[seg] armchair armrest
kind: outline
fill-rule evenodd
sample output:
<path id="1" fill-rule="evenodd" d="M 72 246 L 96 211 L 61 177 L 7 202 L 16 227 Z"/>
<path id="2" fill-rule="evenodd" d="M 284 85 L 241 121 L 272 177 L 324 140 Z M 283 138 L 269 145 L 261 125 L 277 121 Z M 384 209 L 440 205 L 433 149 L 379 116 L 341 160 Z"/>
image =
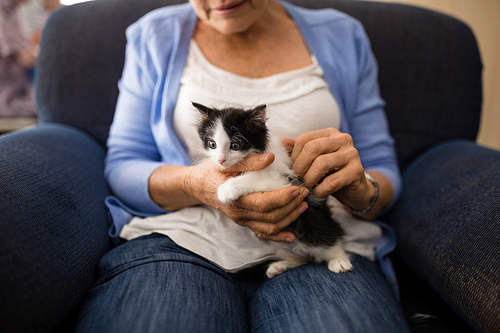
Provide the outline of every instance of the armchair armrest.
<path id="1" fill-rule="evenodd" d="M 0 282 L 0 331 L 5 332 L 49 331 L 59 324 L 81 300 L 85 292 L 94 282 L 97 261 L 111 246 L 106 232 L 109 227 L 104 199 L 109 193 L 103 174 L 103 162 L 105 154 L 103 147 L 83 132 L 67 125 L 43 124 L 30 129 L 0 136 L 0 255 L 1 259 Z"/>
<path id="2" fill-rule="evenodd" d="M 500 327 L 500 278 L 499 273 L 500 267 L 500 152 L 481 147 L 470 141 L 449 141 L 435 146 L 411 163 L 403 175 L 404 190 L 401 198 L 386 219 L 395 228 L 398 238 L 398 253 L 409 266 L 425 281 L 465 320 L 477 330 L 482 332 L 497 331 Z"/>

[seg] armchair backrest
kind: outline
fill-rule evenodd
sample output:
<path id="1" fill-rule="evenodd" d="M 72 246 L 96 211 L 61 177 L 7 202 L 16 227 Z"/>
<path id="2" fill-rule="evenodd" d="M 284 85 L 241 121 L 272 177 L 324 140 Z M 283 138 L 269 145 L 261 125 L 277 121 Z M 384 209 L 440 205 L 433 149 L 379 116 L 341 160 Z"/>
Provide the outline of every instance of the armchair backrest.
<path id="1" fill-rule="evenodd" d="M 423 150 L 438 142 L 456 138 L 475 139 L 478 130 L 482 99 L 481 73 L 482 67 L 477 45 L 472 32 L 464 23 L 448 16 L 427 10 L 406 5 L 347 0 L 289 0 L 301 6 L 311 8 L 332 7 L 345 12 L 361 21 L 369 35 L 378 64 L 381 93 L 387 104 L 386 110 L 392 134 L 396 141 L 400 167 L 404 166 Z M 152 9 L 166 5 L 187 2 L 182 0 L 99 0 L 59 9 L 50 17 L 44 30 L 36 74 L 36 91 L 38 111 L 41 122 L 54 122 L 72 125 L 89 133 L 101 143 L 105 144 L 118 93 L 117 83 L 122 72 L 126 39 L 124 32 L 127 26 Z"/>

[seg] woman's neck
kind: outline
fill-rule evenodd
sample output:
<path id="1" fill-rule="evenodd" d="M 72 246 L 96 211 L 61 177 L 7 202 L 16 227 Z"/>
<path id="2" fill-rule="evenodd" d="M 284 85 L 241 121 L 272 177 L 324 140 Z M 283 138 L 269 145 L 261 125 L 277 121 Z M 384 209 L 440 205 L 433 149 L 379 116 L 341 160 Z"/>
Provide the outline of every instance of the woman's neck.
<path id="1" fill-rule="evenodd" d="M 277 1 L 270 1 L 261 15 L 245 30 L 233 33 L 223 33 L 212 26 L 199 20 L 193 37 L 204 55 L 211 63 L 220 68 L 241 76 L 255 78 L 269 76 L 284 71 L 303 67 L 311 63 L 310 54 L 294 22 L 283 7 Z"/>
<path id="2" fill-rule="evenodd" d="M 222 47 L 233 48 L 254 48 L 259 46 L 259 44 L 265 44 L 266 40 L 275 32 L 276 26 L 280 24 L 280 20 L 286 19 L 288 15 L 282 6 L 278 2 L 271 0 L 262 10 L 256 20 L 247 27 L 243 26 L 240 31 L 234 29 L 231 31 L 223 31 L 215 25 L 211 26 L 201 21 L 198 22 L 198 28 L 201 29 L 206 30 L 212 35 L 215 42 Z"/>

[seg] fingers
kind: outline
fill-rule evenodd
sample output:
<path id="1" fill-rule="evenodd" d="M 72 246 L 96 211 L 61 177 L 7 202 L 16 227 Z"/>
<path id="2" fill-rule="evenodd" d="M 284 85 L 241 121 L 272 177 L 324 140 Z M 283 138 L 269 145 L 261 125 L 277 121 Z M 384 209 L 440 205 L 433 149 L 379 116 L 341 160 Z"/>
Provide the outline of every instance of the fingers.
<path id="1" fill-rule="evenodd" d="M 255 232 L 258 237 L 264 240 L 267 240 L 277 242 L 294 242 L 296 239 L 295 235 L 291 232 L 287 231 L 282 231 L 278 233 L 278 234 L 274 236 L 261 233 Z"/>
<path id="2" fill-rule="evenodd" d="M 322 187 L 329 185 L 331 192 L 323 194 L 326 195 L 332 193 L 349 184 L 354 180 L 362 176 L 363 172 L 363 168 L 359 158 L 358 151 L 352 146 L 344 146 L 336 152 L 322 155 L 313 160 L 310 167 L 301 178 L 307 187 L 314 188 L 316 193 L 319 195 Z"/>
<path id="3" fill-rule="evenodd" d="M 353 163 L 333 173 L 327 175 L 314 189 L 315 194 L 320 197 L 324 197 L 331 194 L 352 186 L 363 177 L 363 169 L 359 163 L 359 167 L 355 167 L 358 165 Z"/>
<path id="4" fill-rule="evenodd" d="M 296 141 L 292 154 L 292 159 L 294 162 L 293 168 L 296 173 L 301 176 L 306 186 L 313 187 L 326 176 L 343 168 L 351 162 L 359 158 L 358 152 L 353 145 L 351 136 L 340 132 L 334 129 L 326 129 L 319 131 L 309 132 L 302 135 Z"/>
<path id="5" fill-rule="evenodd" d="M 265 233 L 267 229 L 269 234 L 275 234 L 292 222 L 303 212 L 300 208 L 307 207 L 307 203 L 303 202 L 304 198 L 310 193 L 306 188 L 288 187 L 276 191 L 257 193 L 253 193 L 243 197 L 234 202 L 233 205 L 245 212 L 247 221 L 259 222 L 252 225 L 260 225 L 264 228 L 258 231 Z M 264 225 L 274 225 L 278 226 L 277 230 L 270 226 L 264 227 Z"/>
<path id="6" fill-rule="evenodd" d="M 292 233 L 281 231 L 285 228 L 299 217 L 308 208 L 307 203 L 302 200 L 310 193 L 306 188 L 291 187 L 288 187 L 275 191 L 260 193 L 254 193 L 244 196 L 236 201 L 231 205 L 233 210 L 227 215 L 231 218 L 238 224 L 249 228 L 261 238 L 276 241 L 294 241 L 295 237 Z"/>
<path id="7" fill-rule="evenodd" d="M 353 201 L 354 193 L 359 197 L 358 190 L 359 185 L 363 179 L 364 170 L 357 150 L 354 146 L 352 138 L 349 134 L 343 133 L 335 129 L 330 128 L 322 130 L 305 133 L 296 139 L 291 156 L 293 163 L 293 169 L 301 177 L 305 185 L 313 189 L 318 196 L 323 197 L 341 191 L 346 194 L 349 200 Z"/>
<path id="8" fill-rule="evenodd" d="M 292 203 L 294 199 L 297 200 L 304 191 L 308 189 L 291 186 L 277 190 L 268 192 L 258 192 L 249 194 L 240 198 L 233 203 L 237 207 L 246 210 L 254 211 L 256 215 L 255 218 L 262 217 L 261 215 L 268 214 L 274 211 L 285 208 Z"/>
<path id="9" fill-rule="evenodd" d="M 275 223 L 269 223 L 257 221 L 250 221 L 245 224 L 248 227 L 253 231 L 262 239 L 270 240 L 280 242 L 284 241 L 291 242 L 295 241 L 295 236 L 293 233 L 285 231 L 281 231 L 285 228 L 299 217 L 303 213 L 307 210 L 307 205 L 305 202 L 296 209 L 289 214 L 283 219 Z"/>
<path id="10" fill-rule="evenodd" d="M 287 242 L 291 242 L 295 241 L 295 236 L 293 233 L 286 231 L 281 231 L 286 227 L 300 217 L 300 215 L 306 211 L 308 207 L 305 202 L 302 204 L 290 214 L 283 219 L 276 223 L 269 223 L 257 221 L 250 221 L 244 224 L 248 227 L 259 237 L 262 239 L 280 242 L 286 241 Z"/>
<path id="11" fill-rule="evenodd" d="M 307 132 L 299 136 L 295 141 L 295 143 L 291 157 L 292 162 L 296 163 L 295 162 L 304 149 L 304 147 L 314 140 L 329 137 L 332 133 L 336 131 L 335 129 L 328 128 L 330 129 L 324 129 L 316 131 Z M 312 151 L 316 149 L 314 145 L 312 147 L 310 144 L 307 150 Z"/>
<path id="12" fill-rule="evenodd" d="M 233 166 L 222 170 L 223 173 L 232 174 L 238 174 L 243 172 L 256 171 L 264 169 L 273 163 L 275 158 L 275 155 L 271 153 L 265 154 L 254 154 L 246 158 L 244 161 Z"/>
<path id="13" fill-rule="evenodd" d="M 294 145 L 295 145 L 295 141 L 294 139 L 286 138 L 281 138 L 281 142 L 288 152 L 290 155 L 293 151 Z"/>

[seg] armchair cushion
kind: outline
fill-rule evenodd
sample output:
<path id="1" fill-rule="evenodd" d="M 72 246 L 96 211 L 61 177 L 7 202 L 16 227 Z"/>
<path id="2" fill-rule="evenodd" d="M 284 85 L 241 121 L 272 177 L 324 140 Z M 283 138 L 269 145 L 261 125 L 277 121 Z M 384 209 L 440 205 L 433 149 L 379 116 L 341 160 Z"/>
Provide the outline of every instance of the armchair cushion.
<path id="1" fill-rule="evenodd" d="M 0 136 L 0 229 L 2 233 L 0 247 L 1 268 L 0 273 L 0 332 L 24 332 L 47 331 L 59 324 L 81 300 L 85 291 L 93 284 L 98 260 L 111 246 L 107 236 L 108 222 L 104 199 L 109 194 L 103 174 L 104 148 L 85 133 L 68 126 L 52 124 L 46 124 L 27 130 Z"/>
<path id="2" fill-rule="evenodd" d="M 497 332 L 500 328 L 500 277 L 498 273 L 500 265 L 500 152 L 478 146 L 473 142 L 461 140 L 446 142 L 435 146 L 423 154 L 409 166 L 403 175 L 404 188 L 402 196 L 398 203 L 387 217 L 387 221 L 395 228 L 399 245 L 397 249 L 400 256 L 416 272 L 458 313 L 476 329 L 481 332 Z"/>

